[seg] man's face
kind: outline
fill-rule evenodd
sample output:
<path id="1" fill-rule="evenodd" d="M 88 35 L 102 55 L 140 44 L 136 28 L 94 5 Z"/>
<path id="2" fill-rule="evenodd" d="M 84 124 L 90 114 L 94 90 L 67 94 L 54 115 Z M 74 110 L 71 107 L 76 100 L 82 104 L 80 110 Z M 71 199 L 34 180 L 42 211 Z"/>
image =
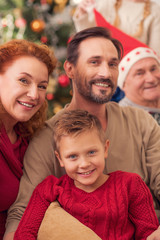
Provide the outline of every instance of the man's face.
<path id="1" fill-rule="evenodd" d="M 117 85 L 118 71 L 118 66 L 119 62 L 117 50 L 111 41 L 104 38 L 100 38 L 90 38 L 85 40 L 80 44 L 79 49 L 79 57 L 76 66 L 74 67 L 73 88 L 73 92 L 80 95 L 88 100 L 101 104 L 108 102 L 111 98 L 115 91 Z"/>
<path id="2" fill-rule="evenodd" d="M 126 95 L 129 99 L 137 104 L 145 106 L 152 106 L 154 102 L 160 99 L 160 66 L 158 62 L 153 58 L 146 58 L 140 60 L 133 65 L 127 76 L 126 81 L 125 81 L 123 90 L 124 90 Z"/>

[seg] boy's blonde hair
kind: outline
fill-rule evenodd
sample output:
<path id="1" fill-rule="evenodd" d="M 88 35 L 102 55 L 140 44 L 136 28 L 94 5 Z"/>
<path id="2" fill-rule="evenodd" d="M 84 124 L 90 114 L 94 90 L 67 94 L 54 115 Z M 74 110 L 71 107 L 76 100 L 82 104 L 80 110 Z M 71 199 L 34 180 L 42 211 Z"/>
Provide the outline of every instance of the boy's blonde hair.
<path id="1" fill-rule="evenodd" d="M 106 140 L 106 137 L 99 120 L 97 117 L 84 110 L 73 110 L 69 111 L 66 111 L 60 115 L 59 119 L 55 122 L 54 127 L 54 146 L 56 151 L 59 152 L 60 141 L 62 137 L 67 136 L 72 136 L 74 137 L 78 135 L 87 131 L 97 130 L 97 134 L 99 135 L 100 141 L 103 143 L 101 144 L 105 144 Z"/>

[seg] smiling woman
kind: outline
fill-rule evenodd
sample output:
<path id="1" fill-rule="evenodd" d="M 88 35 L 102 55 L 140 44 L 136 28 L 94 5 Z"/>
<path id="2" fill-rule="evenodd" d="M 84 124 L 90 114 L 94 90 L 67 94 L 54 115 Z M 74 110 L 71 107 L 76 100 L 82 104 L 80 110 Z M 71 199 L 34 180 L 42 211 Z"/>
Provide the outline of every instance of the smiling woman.
<path id="1" fill-rule="evenodd" d="M 19 183 L 22 173 L 23 161 L 23 157 L 29 142 L 35 132 L 42 127 L 46 118 L 47 102 L 46 104 L 45 96 L 50 74 L 51 74 L 56 66 L 56 60 L 52 51 L 46 46 L 37 44 L 24 40 L 13 40 L 0 46 L 0 166 L 1 164 L 0 173 L 1 178 L 0 193 L 1 196 L 0 201 L 0 238 L 2 240 L 5 229 L 5 223 L 8 209 L 15 200 L 18 192 Z"/>

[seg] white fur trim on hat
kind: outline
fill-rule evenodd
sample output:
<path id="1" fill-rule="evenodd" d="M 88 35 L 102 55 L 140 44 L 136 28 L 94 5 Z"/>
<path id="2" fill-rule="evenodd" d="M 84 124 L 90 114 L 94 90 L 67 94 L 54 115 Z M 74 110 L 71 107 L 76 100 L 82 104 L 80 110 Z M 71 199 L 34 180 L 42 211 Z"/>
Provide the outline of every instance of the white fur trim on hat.
<path id="1" fill-rule="evenodd" d="M 122 90 L 123 86 L 123 85 L 129 72 L 129 71 L 133 65 L 134 64 L 138 61 L 144 58 L 148 58 L 150 57 L 156 59 L 160 64 L 160 61 L 158 57 L 154 51 L 152 49 L 143 47 L 139 47 L 137 48 L 136 48 L 123 57 L 119 65 L 119 72 L 118 81 L 118 85 Z"/>

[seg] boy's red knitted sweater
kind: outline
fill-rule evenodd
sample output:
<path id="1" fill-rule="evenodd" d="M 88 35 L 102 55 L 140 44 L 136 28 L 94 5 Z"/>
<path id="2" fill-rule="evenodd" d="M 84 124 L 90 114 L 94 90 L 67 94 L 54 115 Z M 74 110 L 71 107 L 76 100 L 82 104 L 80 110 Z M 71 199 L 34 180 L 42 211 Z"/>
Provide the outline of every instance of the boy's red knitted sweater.
<path id="1" fill-rule="evenodd" d="M 104 184 L 93 192 L 88 193 L 75 187 L 73 180 L 66 175 L 58 179 L 56 177 L 52 176 L 47 177 L 35 190 L 32 196 L 28 206 L 21 220 L 15 235 L 14 239 L 18 240 L 19 239 L 27 240 L 37 239 L 38 230 L 46 210 L 51 202 L 57 199 L 63 208 L 81 222 L 93 230 L 103 240 L 115 240 L 144 239 L 155 230 L 156 230 L 159 224 L 153 206 L 153 200 L 148 188 L 138 175 L 136 174 L 118 171 L 110 174 L 110 176 Z"/>

